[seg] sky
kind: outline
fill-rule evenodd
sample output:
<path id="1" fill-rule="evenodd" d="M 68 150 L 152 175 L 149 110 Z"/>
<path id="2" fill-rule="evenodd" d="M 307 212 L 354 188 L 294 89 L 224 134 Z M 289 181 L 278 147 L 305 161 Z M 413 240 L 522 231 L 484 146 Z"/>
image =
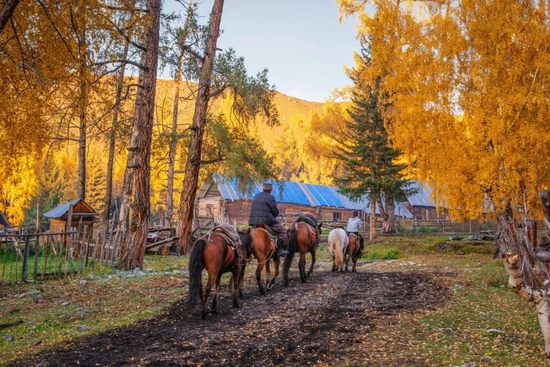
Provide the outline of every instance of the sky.
<path id="1" fill-rule="evenodd" d="M 221 25 L 223 32 L 218 40 L 218 48 L 222 49 L 233 48 L 238 56 L 243 56 L 248 73 L 253 75 L 267 67 L 269 82 L 281 93 L 309 101 L 324 102 L 330 95 L 334 88 L 340 88 L 351 83 L 344 71 L 344 66 L 353 67 L 353 52 L 359 50 L 359 43 L 355 37 L 355 19 L 350 18 L 345 20 L 340 25 L 338 7 L 334 0 L 225 0 Z M 205 16 L 201 23 L 206 24 L 208 15 L 212 8 L 213 0 L 200 0 L 199 13 Z M 175 0 L 165 0 L 164 11 L 183 9 Z"/>

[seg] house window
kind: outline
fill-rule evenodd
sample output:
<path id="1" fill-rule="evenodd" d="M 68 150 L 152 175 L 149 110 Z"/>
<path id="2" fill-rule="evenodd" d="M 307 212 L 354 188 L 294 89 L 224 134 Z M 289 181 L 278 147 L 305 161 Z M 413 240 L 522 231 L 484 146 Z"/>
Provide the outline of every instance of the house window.
<path id="1" fill-rule="evenodd" d="M 333 221 L 336 222 L 341 220 L 341 213 L 339 212 L 333 212 Z"/>

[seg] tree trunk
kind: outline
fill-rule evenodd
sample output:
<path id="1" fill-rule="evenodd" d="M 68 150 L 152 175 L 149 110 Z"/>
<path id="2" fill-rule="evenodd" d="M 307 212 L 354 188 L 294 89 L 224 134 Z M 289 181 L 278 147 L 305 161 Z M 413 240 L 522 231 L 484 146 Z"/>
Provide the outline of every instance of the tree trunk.
<path id="1" fill-rule="evenodd" d="M 539 291 L 533 289 L 525 286 L 523 274 L 520 269 L 519 259 L 517 254 L 509 254 L 505 257 L 504 262 L 505 268 L 509 276 L 509 287 L 521 298 L 533 304 L 536 309 L 540 328 L 543 336 L 545 348 L 545 354 L 547 363 L 550 367 L 550 323 L 549 300 L 549 294 L 547 289 Z"/>
<path id="2" fill-rule="evenodd" d="M 112 202 L 112 187 L 114 164 L 114 159 L 116 143 L 116 133 L 118 129 L 118 118 L 120 111 L 121 98 L 124 84 L 125 68 L 125 64 L 121 65 L 121 66 L 118 78 L 115 101 L 115 107 L 113 112 L 112 125 L 109 132 L 109 139 L 108 162 L 106 177 L 106 192 L 104 202 L 104 206 L 105 206 L 102 218 L 103 222 L 103 237 L 106 242 L 109 234 L 109 228 L 110 210 Z M 128 54 L 129 45 L 127 42 L 124 48 L 123 59 L 126 59 Z"/>
<path id="3" fill-rule="evenodd" d="M 182 47 L 178 58 L 174 79 L 176 86 L 174 97 L 174 102 L 172 118 L 172 127 L 169 146 L 169 156 L 167 178 L 166 212 L 165 213 L 163 222 L 165 227 L 171 227 L 172 218 L 174 209 L 173 198 L 175 166 L 175 161 L 177 145 L 179 138 L 177 129 L 178 125 L 177 122 L 179 114 L 179 104 L 182 76 L 181 70 L 183 62 L 184 51 L 184 47 Z M 188 11 L 181 39 L 177 41 L 184 46 L 191 26 L 190 23 L 195 6 L 191 0 L 188 5 Z"/>
<path id="4" fill-rule="evenodd" d="M 369 234 L 370 240 L 374 240 L 376 237 L 376 205 L 377 201 L 375 197 L 371 194 L 370 201 L 370 229 Z"/>
<path id="5" fill-rule="evenodd" d="M 21 0 L 5 0 L 1 9 L 0 10 L 0 34 L 1 34 L 5 26 L 14 13 L 16 8 L 20 1 Z"/>
<path id="6" fill-rule="evenodd" d="M 87 106 L 87 80 L 88 74 L 87 55 L 86 32 L 87 23 L 86 22 L 86 6 L 83 2 L 79 1 L 77 12 L 81 13 L 75 18 L 83 20 L 80 24 L 75 24 L 77 28 L 79 53 L 79 90 L 80 94 L 79 99 L 79 134 L 78 157 L 78 181 L 77 194 L 80 199 L 85 200 L 86 192 L 86 156 L 87 134 L 86 110 Z"/>
<path id="7" fill-rule="evenodd" d="M 550 271 L 550 249 L 549 232 L 542 239 L 539 247 L 536 243 L 536 231 L 535 226 L 525 219 L 523 223 L 517 223 L 511 213 L 505 214 L 500 212 L 497 230 L 496 243 L 503 258 L 504 265 L 509 277 L 509 287 L 521 298 L 534 305 L 536 309 L 540 328 L 543 336 L 545 347 L 545 354 L 548 366 L 550 366 L 550 319 L 549 300 L 550 291 L 549 287 Z M 550 230 L 550 190 L 544 190 L 538 193 L 545 215 L 546 227 Z"/>
<path id="8" fill-rule="evenodd" d="M 153 123 L 158 59 L 161 0 L 147 0 L 146 5 L 150 20 L 144 43 L 145 49 L 141 57 L 141 66 L 138 83 L 139 87 L 136 98 L 132 132 L 123 189 L 123 203 L 121 207 L 119 227 L 122 236 L 125 220 L 129 214 L 130 204 L 132 207 L 132 216 L 129 231 L 123 238 L 123 243 L 127 253 L 127 258 L 124 262 L 127 269 L 142 268 L 145 252 L 149 224 L 150 208 L 150 153 Z M 132 192 L 135 187 L 135 198 Z"/>
<path id="9" fill-rule="evenodd" d="M 198 186 L 198 180 L 201 161 L 201 153 L 206 116 L 209 99 L 210 85 L 210 80 L 216 51 L 217 39 L 218 39 L 224 0 L 215 0 L 213 5 L 205 53 L 202 67 L 191 130 L 192 134 L 187 159 L 183 189 L 181 194 L 178 215 L 177 235 L 179 236 L 178 245 L 178 252 L 186 254 L 191 237 L 196 194 Z"/>
<path id="10" fill-rule="evenodd" d="M 169 147 L 168 165 L 167 174 L 167 184 L 166 205 L 166 209 L 163 222 L 164 227 L 171 227 L 171 221 L 174 207 L 173 202 L 174 181 L 175 167 L 175 161 L 178 138 L 177 124 L 179 103 L 179 99 L 181 79 L 181 74 L 178 69 L 175 80 L 176 82 L 176 89 L 174 97 L 174 101 L 172 126 Z"/>
<path id="11" fill-rule="evenodd" d="M 383 233 L 387 234 L 388 233 L 395 233 L 395 214 L 394 216 L 395 204 L 392 195 L 385 194 L 384 199 L 384 204 L 383 206 L 381 200 L 378 204 L 379 210 L 381 214 L 383 221 Z"/>

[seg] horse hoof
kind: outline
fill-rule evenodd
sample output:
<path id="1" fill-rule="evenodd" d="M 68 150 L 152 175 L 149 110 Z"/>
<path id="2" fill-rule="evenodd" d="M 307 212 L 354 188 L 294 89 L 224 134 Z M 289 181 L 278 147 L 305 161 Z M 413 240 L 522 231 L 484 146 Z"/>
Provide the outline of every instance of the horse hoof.
<path id="1" fill-rule="evenodd" d="M 218 311 L 216 310 L 211 310 L 211 312 L 209 313 L 214 314 L 218 314 Z"/>

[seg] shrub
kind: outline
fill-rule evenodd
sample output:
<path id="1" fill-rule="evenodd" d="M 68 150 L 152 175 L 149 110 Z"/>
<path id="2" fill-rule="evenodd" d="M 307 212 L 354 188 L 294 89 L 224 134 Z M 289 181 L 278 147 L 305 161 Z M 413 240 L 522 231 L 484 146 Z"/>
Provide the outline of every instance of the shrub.
<path id="1" fill-rule="evenodd" d="M 393 248 L 389 248 L 387 249 L 377 249 L 367 250 L 363 256 L 365 258 L 369 260 L 386 260 L 397 259 L 401 257 L 402 257 L 402 252 L 400 250 Z"/>

